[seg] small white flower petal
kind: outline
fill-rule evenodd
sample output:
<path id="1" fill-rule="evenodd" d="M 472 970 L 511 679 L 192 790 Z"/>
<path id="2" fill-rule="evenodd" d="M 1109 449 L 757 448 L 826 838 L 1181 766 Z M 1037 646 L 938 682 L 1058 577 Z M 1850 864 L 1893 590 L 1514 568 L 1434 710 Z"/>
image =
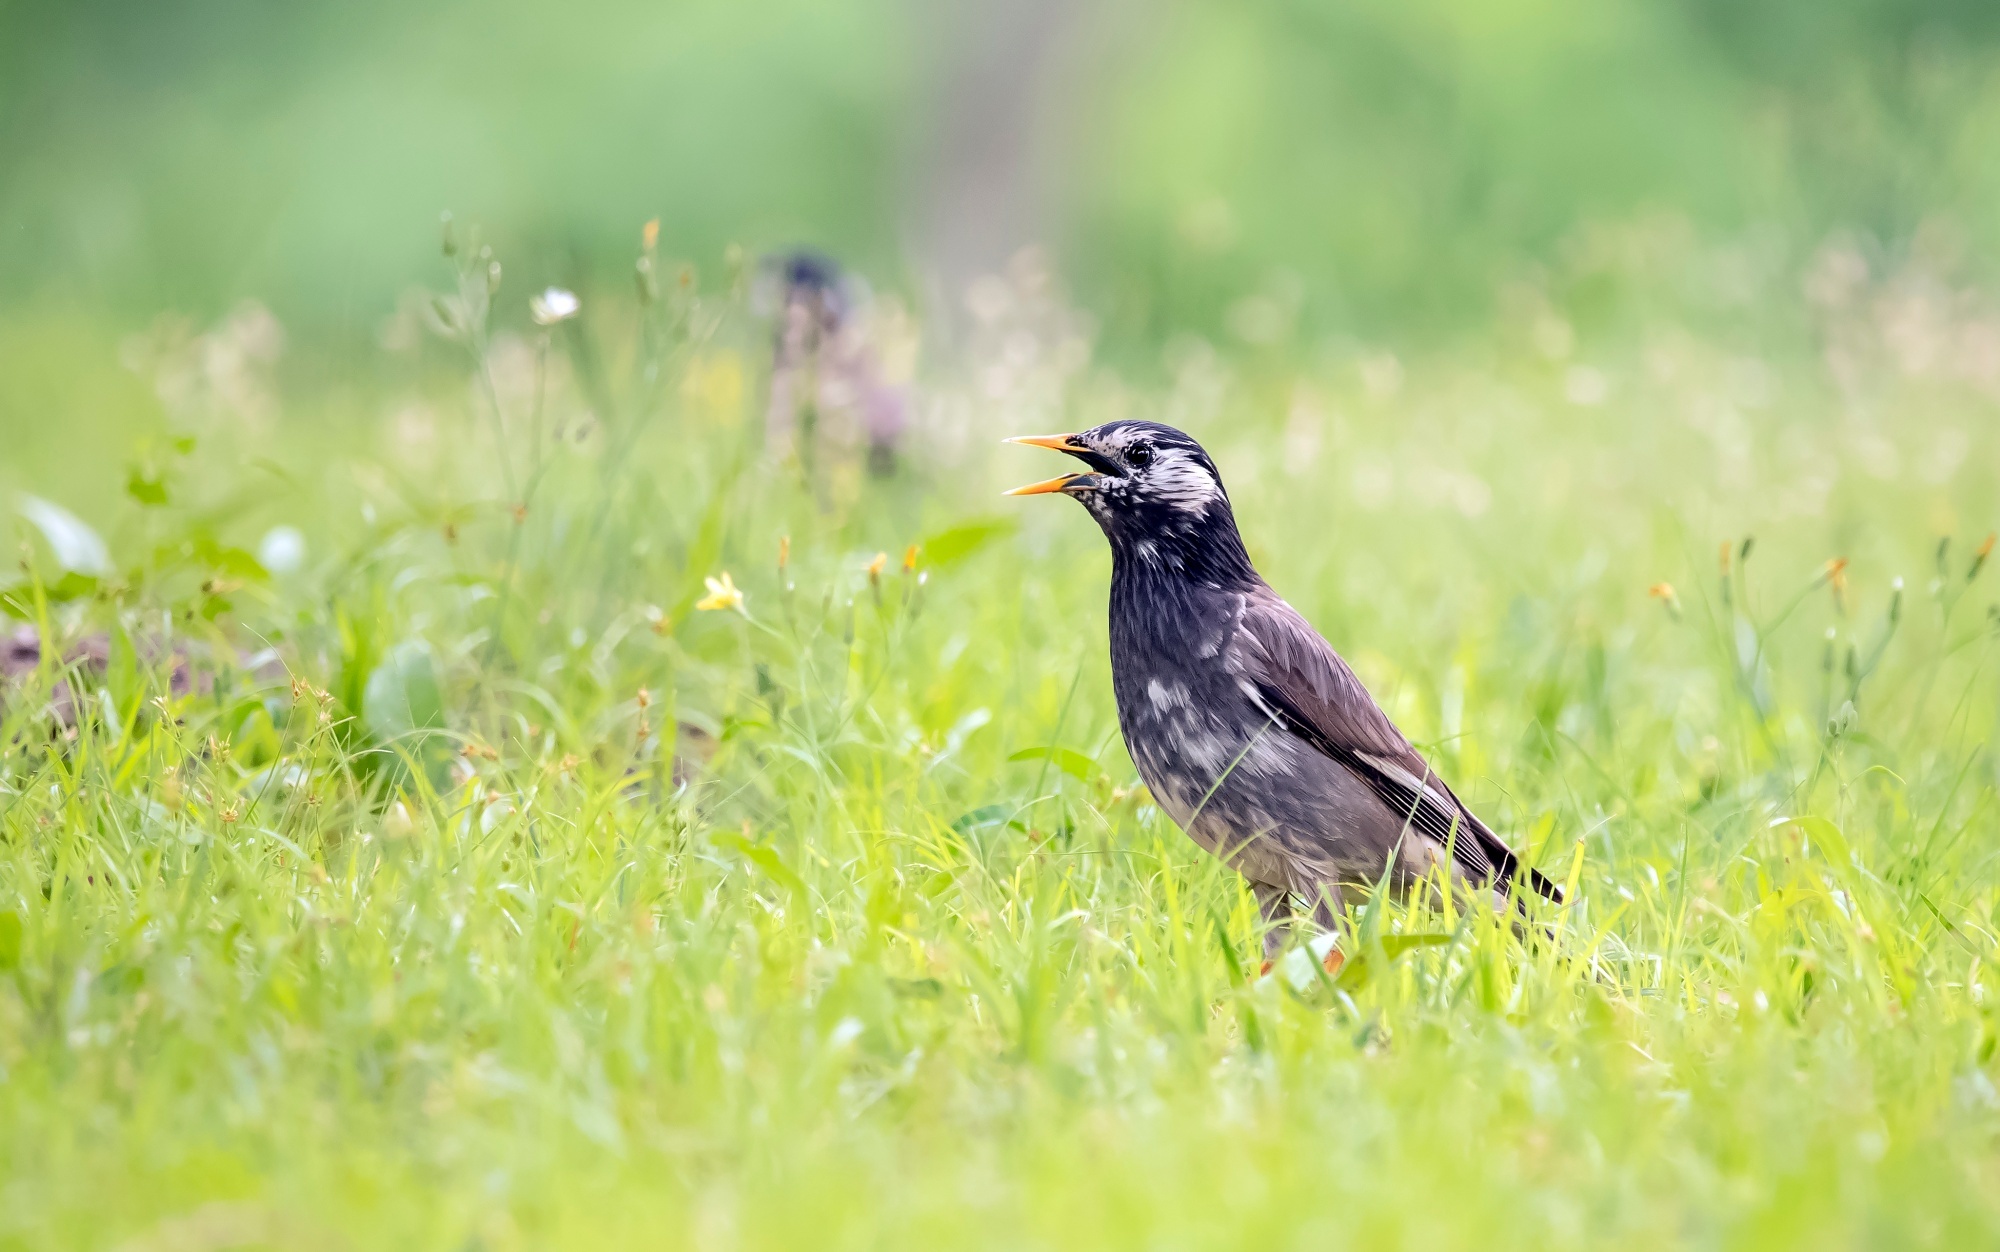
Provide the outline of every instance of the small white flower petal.
<path id="1" fill-rule="evenodd" d="M 580 311 L 580 300 L 575 293 L 563 288 L 552 286 L 530 298 L 530 306 L 533 319 L 540 325 L 552 325 L 577 316 Z"/>

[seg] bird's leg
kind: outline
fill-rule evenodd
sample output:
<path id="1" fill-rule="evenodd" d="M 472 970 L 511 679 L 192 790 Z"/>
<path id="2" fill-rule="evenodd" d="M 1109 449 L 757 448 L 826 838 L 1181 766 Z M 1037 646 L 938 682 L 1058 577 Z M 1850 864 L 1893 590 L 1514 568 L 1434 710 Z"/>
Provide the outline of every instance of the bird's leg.
<path id="1" fill-rule="evenodd" d="M 1339 932 L 1339 919 L 1343 904 L 1343 889 L 1336 883 L 1323 883 L 1318 889 L 1311 917 L 1312 923 L 1322 935 L 1337 936 Z M 1338 974 L 1344 965 L 1344 954 L 1335 942 L 1329 946 L 1321 959 L 1323 967 L 1328 974 Z"/>
<path id="2" fill-rule="evenodd" d="M 1253 881 L 1251 887 L 1266 927 L 1263 942 L 1263 957 L 1259 977 L 1269 974 L 1279 953 L 1283 948 L 1292 920 L 1290 893 L 1286 888 Z"/>
<path id="3" fill-rule="evenodd" d="M 1254 881 L 1251 885 L 1266 927 L 1263 945 L 1264 958 L 1260 967 L 1260 977 L 1269 974 L 1298 920 L 1294 912 L 1292 894 L 1288 889 Z M 1332 937 L 1338 934 L 1343 889 L 1336 883 L 1324 883 L 1319 886 L 1310 922 L 1321 935 Z M 1320 961 L 1328 974 L 1339 974 L 1346 959 L 1337 944 L 1328 946 Z"/>

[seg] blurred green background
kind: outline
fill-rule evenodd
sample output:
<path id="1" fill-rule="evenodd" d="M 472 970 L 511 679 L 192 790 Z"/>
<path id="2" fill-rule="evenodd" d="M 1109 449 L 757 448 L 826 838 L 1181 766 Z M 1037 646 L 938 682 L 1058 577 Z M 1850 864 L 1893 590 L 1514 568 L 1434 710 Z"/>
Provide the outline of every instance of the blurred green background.
<path id="1" fill-rule="evenodd" d="M 131 327 L 171 308 L 207 321 L 244 296 L 266 301 L 285 324 L 370 338 L 402 289 L 430 273 L 440 209 L 485 222 L 508 259 L 577 283 L 624 272 L 638 222 L 659 215 L 668 251 L 714 265 L 725 245 L 817 244 L 931 303 L 1023 242 L 1044 241 L 1114 347 L 1184 330 L 1223 334 L 1228 303 L 1254 291 L 1276 291 L 1302 334 L 1390 339 L 1447 334 L 1485 322 L 1504 277 L 1556 254 L 1584 223 L 1667 211 L 1702 240 L 1748 240 L 1776 273 L 1842 228 L 1894 245 L 1934 219 L 1954 225 L 1955 262 L 1983 273 L 2000 247 L 2000 6 L 1978 0 L 1188 0 L 1165 4 L 860 0 L 851 3 L 588 0 L 565 5 L 201 0 L 29 3 L 0 4 L 0 299 L 10 317 L 85 313 Z"/>

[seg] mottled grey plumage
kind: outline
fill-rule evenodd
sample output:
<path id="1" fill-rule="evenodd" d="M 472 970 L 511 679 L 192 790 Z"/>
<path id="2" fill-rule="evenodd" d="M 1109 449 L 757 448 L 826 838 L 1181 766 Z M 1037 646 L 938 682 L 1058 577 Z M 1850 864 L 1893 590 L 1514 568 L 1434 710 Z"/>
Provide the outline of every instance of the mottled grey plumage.
<path id="1" fill-rule="evenodd" d="M 1201 846 L 1226 860 L 1248 878 L 1268 921 L 1281 922 L 1303 901 L 1324 928 L 1345 885 L 1375 883 L 1387 869 L 1401 883 L 1448 863 L 1455 880 L 1491 886 L 1503 899 L 1519 877 L 1545 897 L 1560 898 L 1556 886 L 1532 868 L 1523 873 L 1512 850 L 1463 805 L 1386 716 L 1336 651 L 1258 576 L 1245 552 L 1220 475 L 1200 445 L 1177 429 L 1150 422 L 1120 421 L 1074 435 L 1021 439 L 1075 455 L 1091 468 L 1021 489 L 1019 494 L 1061 492 L 1079 499 L 1101 525 L 1114 554 L 1109 621 L 1114 688 L 1124 742 L 1157 803 Z M 1274 926 L 1266 950 L 1283 943 Z"/>

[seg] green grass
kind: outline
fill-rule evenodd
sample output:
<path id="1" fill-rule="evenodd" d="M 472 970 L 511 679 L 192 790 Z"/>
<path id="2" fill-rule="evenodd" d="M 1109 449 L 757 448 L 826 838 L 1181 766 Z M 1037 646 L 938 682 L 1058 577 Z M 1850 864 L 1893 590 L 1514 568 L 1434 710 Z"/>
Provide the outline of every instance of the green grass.
<path id="1" fill-rule="evenodd" d="M 77 420 L 144 434 L 129 458 L 42 441 L 11 480 L 82 505 L 110 543 L 115 573 L 79 573 L 27 525 L 5 604 L 54 639 L 110 631 L 113 661 L 100 675 L 49 664 L 6 693 L 0 743 L 0 1247 L 1972 1247 L 2000 1242 L 2000 1139 L 1995 577 L 1974 554 L 2000 514 L 2000 444 L 1977 373 L 1902 356 L 1870 290 L 1765 353 L 1682 326 L 1570 350 L 1549 306 L 1440 358 L 1221 359 L 1179 344 L 1159 388 L 1050 366 L 1059 324 L 1024 326 L 1039 355 L 979 345 L 926 371 L 936 414 L 897 479 L 873 481 L 836 453 L 800 463 L 759 452 L 763 334 L 727 290 L 628 308 L 603 300 L 549 333 L 525 325 L 525 294 L 502 283 L 487 325 L 388 362 L 280 370 L 262 417 L 226 387 Z M 1063 501 L 996 498 L 1048 466 L 991 439 L 1127 413 L 1166 417 L 1210 442 L 1266 575 L 1345 651 L 1392 713 L 1494 825 L 1575 891 L 1544 941 L 1437 896 L 1373 900 L 1351 918 L 1342 978 L 1244 977 L 1259 940 L 1249 896 L 1136 794 L 1110 702 L 1102 616 L 1109 559 L 1086 516 Z M 303 530 L 306 562 L 280 573 L 255 557 L 271 525 Z M 215 682 L 175 697 L 158 650 L 172 642 Z M 745 593 L 742 611 L 694 607 L 724 570 Z M 82 711 L 65 730 L 49 714 L 60 683 Z M 476 258 L 458 292 L 479 313 Z"/>

